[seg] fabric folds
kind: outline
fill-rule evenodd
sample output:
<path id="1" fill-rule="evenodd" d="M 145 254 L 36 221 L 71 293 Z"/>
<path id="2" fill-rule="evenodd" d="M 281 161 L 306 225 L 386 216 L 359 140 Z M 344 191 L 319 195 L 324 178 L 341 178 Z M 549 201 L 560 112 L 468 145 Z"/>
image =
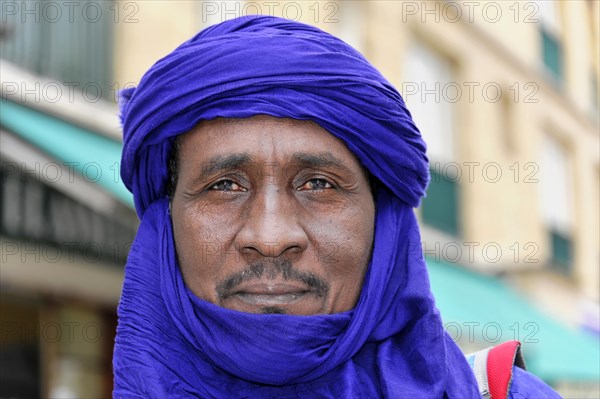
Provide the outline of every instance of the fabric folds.
<path id="1" fill-rule="evenodd" d="M 429 180 L 426 147 L 399 93 L 358 53 L 343 42 L 315 28 L 292 21 L 271 17 L 242 17 L 206 29 L 154 65 L 141 80 L 139 87 L 123 91 L 121 116 L 124 130 L 122 178 L 134 195 L 136 207 L 142 221 L 126 267 L 114 355 L 115 397 L 286 398 L 478 398 L 477 386 L 465 358 L 445 332 L 431 292 L 420 244 L 420 235 L 412 208 L 418 205 Z M 167 164 L 173 138 L 194 128 L 201 120 L 222 117 L 249 117 L 257 114 L 311 120 L 341 139 L 380 183 L 376 196 L 376 221 L 373 253 L 358 304 L 353 310 L 338 314 L 306 316 L 249 314 L 221 308 L 197 298 L 185 285 L 177 261 L 166 193 Z"/>
<path id="2" fill-rule="evenodd" d="M 314 121 L 337 137 L 342 139 L 368 169 L 400 198 L 415 208 L 424 193 L 429 177 L 424 143 L 400 95 L 363 56 L 340 40 L 313 27 L 275 17 L 242 17 L 206 29 L 156 63 L 143 77 L 137 88 L 125 90 L 121 97 L 121 116 L 124 132 L 124 145 L 121 172 L 124 183 L 133 192 L 139 216 L 156 199 L 163 196 L 166 179 L 166 164 L 173 137 L 190 130 L 202 120 L 220 117 L 248 117 L 259 114 Z"/>

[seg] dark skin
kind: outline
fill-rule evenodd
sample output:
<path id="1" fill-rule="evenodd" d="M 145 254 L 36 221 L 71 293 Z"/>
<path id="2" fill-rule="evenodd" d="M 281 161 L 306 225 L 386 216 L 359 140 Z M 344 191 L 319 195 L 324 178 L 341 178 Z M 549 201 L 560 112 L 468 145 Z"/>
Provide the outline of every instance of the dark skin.
<path id="1" fill-rule="evenodd" d="M 282 313 L 298 315 L 329 314 L 347 311 L 355 306 L 360 294 L 373 243 L 375 207 L 368 179 L 360 164 L 344 143 L 313 122 L 259 115 L 251 118 L 204 121 L 194 129 L 179 138 L 178 170 L 177 181 L 172 198 L 172 217 L 175 241 L 179 263 L 186 284 L 195 295 L 218 306 L 250 313 Z"/>

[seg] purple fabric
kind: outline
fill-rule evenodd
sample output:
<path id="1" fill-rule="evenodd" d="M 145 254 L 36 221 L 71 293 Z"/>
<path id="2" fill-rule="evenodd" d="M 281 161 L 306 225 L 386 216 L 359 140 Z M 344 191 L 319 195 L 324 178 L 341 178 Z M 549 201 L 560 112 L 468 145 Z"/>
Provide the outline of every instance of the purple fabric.
<path id="1" fill-rule="evenodd" d="M 513 371 L 512 380 L 509 392 L 508 399 L 529 399 L 533 398 L 540 399 L 561 399 L 562 397 L 553 389 L 536 376 L 516 366 L 513 366 Z"/>
<path id="2" fill-rule="evenodd" d="M 122 177 L 134 195 L 136 207 L 142 221 L 126 267 L 114 356 L 115 397 L 287 398 L 443 398 L 479 398 L 477 386 L 466 359 L 445 332 L 433 300 L 420 244 L 420 235 L 412 207 L 417 206 L 429 179 L 425 144 L 398 92 L 358 53 L 343 42 L 315 28 L 291 21 L 270 17 L 241 17 L 206 29 L 154 65 L 141 80 L 139 87 L 124 92 L 122 114 L 124 133 Z M 376 193 L 376 216 L 374 248 L 359 301 L 353 310 L 339 314 L 307 316 L 247 314 L 218 307 L 195 297 L 185 285 L 177 263 L 166 194 L 167 162 L 173 137 L 189 130 L 202 120 L 220 117 L 247 117 L 258 114 L 313 120 L 346 143 L 365 167 L 382 183 Z"/>

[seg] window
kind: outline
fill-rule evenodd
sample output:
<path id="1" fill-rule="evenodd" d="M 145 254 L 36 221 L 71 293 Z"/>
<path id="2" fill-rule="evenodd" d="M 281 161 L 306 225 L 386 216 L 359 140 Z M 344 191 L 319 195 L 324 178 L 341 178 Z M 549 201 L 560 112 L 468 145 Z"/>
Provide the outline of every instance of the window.
<path id="1" fill-rule="evenodd" d="M 558 10 L 559 4 L 554 1 L 549 1 L 544 0 L 536 2 L 539 8 L 539 19 L 540 23 L 539 28 L 542 53 L 542 60 L 545 67 L 554 81 L 559 84 L 563 81 L 564 69 L 563 50 L 560 38 L 561 36 L 561 28 Z"/>
<path id="2" fill-rule="evenodd" d="M 573 256 L 572 251 L 572 244 L 569 236 L 554 229 L 551 229 L 550 231 L 552 254 L 552 263 L 563 271 L 568 272 L 570 267 L 571 261 Z"/>
<path id="3" fill-rule="evenodd" d="M 10 7 L 14 11 L 3 16 L 2 39 L 0 43 L 0 53 L 1 57 L 35 74 L 65 82 L 75 89 L 86 90 L 90 96 L 111 99 L 113 25 L 115 13 L 114 2 L 96 1 L 73 2 L 66 4 L 45 0 L 33 1 L 8 3 L 0 0 L 2 8 Z"/>
<path id="4" fill-rule="evenodd" d="M 459 191 L 456 181 L 433 168 L 431 170 L 431 180 L 427 192 L 427 196 L 423 201 L 421 207 L 422 211 L 423 221 L 429 225 L 437 229 L 455 236 L 459 235 L 460 231 L 459 227 L 460 223 L 459 214 Z"/>
<path id="5" fill-rule="evenodd" d="M 460 235 L 460 191 L 456 177 L 451 175 L 450 171 L 455 171 L 455 145 L 454 96 L 451 91 L 456 84 L 453 80 L 453 70 L 451 62 L 422 45 L 415 43 L 409 49 L 406 57 L 404 77 L 401 90 L 408 107 L 427 144 L 432 177 L 427 195 L 422 204 L 422 214 L 423 222 L 435 228 L 455 236 Z"/>
<path id="6" fill-rule="evenodd" d="M 563 75 L 562 58 L 562 49 L 558 40 L 549 32 L 542 27 L 541 30 L 541 34 L 543 57 L 544 64 L 551 73 L 553 77 L 559 81 L 562 80 Z"/>
<path id="7" fill-rule="evenodd" d="M 431 50 L 419 44 L 413 44 L 408 51 L 405 64 L 405 74 L 402 85 L 403 96 L 414 119 L 428 145 L 428 155 L 430 159 L 439 162 L 450 162 L 455 159 L 454 142 L 454 112 L 453 102 L 455 97 L 451 92 L 454 83 L 451 63 L 446 59 L 435 53 Z"/>
<path id="8" fill-rule="evenodd" d="M 50 342 L 41 336 L 40 320 L 41 306 L 37 303 L 22 299 L 1 291 L 0 310 L 2 317 L 2 322 L 6 327 L 7 333 L 2 333 L 0 337 L 0 397 L 42 397 L 42 392 L 41 380 L 42 376 L 43 359 L 40 352 L 41 346 Z"/>
<path id="9" fill-rule="evenodd" d="M 541 206 L 544 222 L 548 230 L 550 246 L 550 264 L 566 274 L 570 274 L 573 256 L 572 229 L 573 224 L 572 205 L 572 182 L 569 159 L 566 150 L 554 137 L 547 135 L 543 143 L 540 170 L 541 182 Z"/>

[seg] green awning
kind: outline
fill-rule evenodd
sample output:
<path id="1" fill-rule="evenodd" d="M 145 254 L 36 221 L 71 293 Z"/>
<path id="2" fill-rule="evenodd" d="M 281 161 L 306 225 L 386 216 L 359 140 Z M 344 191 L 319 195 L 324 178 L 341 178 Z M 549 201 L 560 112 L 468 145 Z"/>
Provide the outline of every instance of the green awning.
<path id="1" fill-rule="evenodd" d="M 77 171 L 85 180 L 96 183 L 119 200 L 128 206 L 133 207 L 133 199 L 131 194 L 122 183 L 120 176 L 120 160 L 122 148 L 122 143 L 36 110 L 4 99 L 0 99 L 0 125 L 17 135 L 73 170 Z"/>
<path id="2" fill-rule="evenodd" d="M 437 262 L 428 258 L 427 262 L 433 291 L 447 331 L 460 345 L 468 343 L 470 327 L 474 339 L 491 346 L 504 341 L 517 339 L 521 341 L 526 363 L 529 370 L 546 381 L 556 382 L 561 381 L 598 381 L 600 377 L 600 342 L 599 337 L 589 332 L 571 329 L 538 311 L 528 301 L 499 279 L 482 275 L 444 262 Z"/>

